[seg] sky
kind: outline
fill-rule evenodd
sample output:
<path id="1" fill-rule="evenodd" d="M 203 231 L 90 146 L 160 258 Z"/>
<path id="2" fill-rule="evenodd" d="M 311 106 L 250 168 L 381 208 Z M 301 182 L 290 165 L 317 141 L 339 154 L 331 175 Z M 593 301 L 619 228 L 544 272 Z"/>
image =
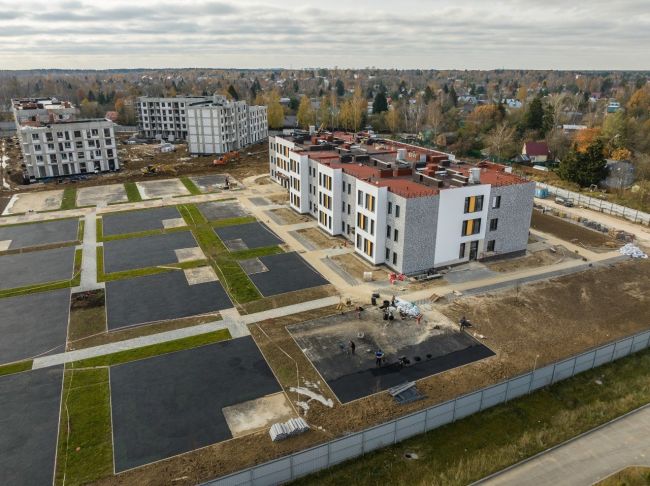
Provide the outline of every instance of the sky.
<path id="1" fill-rule="evenodd" d="M 289 68 L 338 67 L 342 68 L 505 69 L 650 70 L 650 0 L 504 0 L 500 1 L 458 0 L 281 0 L 160 1 L 154 0 L 0 0 L 0 69 L 70 68 L 85 69 L 129 68 Z"/>

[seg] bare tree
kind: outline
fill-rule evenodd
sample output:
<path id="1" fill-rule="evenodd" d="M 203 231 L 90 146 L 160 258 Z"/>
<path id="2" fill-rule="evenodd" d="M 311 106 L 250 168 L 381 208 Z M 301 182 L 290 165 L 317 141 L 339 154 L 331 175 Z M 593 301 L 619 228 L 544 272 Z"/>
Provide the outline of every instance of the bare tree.
<path id="1" fill-rule="evenodd" d="M 491 156 L 495 156 L 501 159 L 507 154 L 507 151 L 511 149 L 515 133 L 515 127 L 510 127 L 505 123 L 501 123 L 494 128 L 491 132 L 489 132 L 486 138 L 486 144 Z"/>

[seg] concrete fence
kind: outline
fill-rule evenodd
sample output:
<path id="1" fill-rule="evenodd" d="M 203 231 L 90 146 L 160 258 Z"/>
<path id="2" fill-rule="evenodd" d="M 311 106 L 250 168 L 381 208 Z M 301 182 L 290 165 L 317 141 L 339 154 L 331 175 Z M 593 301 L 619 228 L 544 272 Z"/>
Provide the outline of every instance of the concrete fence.
<path id="1" fill-rule="evenodd" d="M 565 198 L 572 199 L 575 205 L 579 205 L 597 211 L 607 214 L 624 218 L 635 223 L 650 225 L 650 214 L 623 206 L 605 201 L 601 199 L 589 197 L 582 194 L 542 183 L 537 183 L 537 187 L 548 190 L 549 194 Z"/>
<path id="2" fill-rule="evenodd" d="M 390 445 L 450 423 L 480 411 L 508 401 L 612 361 L 650 347 L 650 331 L 645 331 L 632 336 L 616 341 L 510 379 L 429 408 L 371 428 L 262 464 L 204 483 L 210 486 L 268 486 L 281 484 L 358 457 L 368 452 Z"/>

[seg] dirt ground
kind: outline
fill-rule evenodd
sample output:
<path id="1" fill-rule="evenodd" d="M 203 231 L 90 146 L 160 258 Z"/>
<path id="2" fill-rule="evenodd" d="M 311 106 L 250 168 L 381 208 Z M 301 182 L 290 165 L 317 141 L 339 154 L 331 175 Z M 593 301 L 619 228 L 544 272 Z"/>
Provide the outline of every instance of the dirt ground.
<path id="1" fill-rule="evenodd" d="M 56 210 L 61 207 L 63 196 L 63 190 L 52 190 L 35 193 L 19 193 L 11 206 L 4 209 L 8 214 L 15 214 L 26 213 L 30 211 L 47 211 Z"/>
<path id="2" fill-rule="evenodd" d="M 426 396 L 423 400 L 399 406 L 385 393 L 342 405 L 334 403 L 332 407 L 313 402 L 306 418 L 313 429 L 306 434 L 278 443 L 272 443 L 267 432 L 262 432 L 211 446 L 105 479 L 99 484 L 193 484 L 323 442 L 334 437 L 413 412 L 515 375 L 577 353 L 584 350 L 649 328 L 648 311 L 650 307 L 650 260 L 637 260 L 575 274 L 483 296 L 463 297 L 450 303 L 433 306 L 455 322 L 463 314 L 474 324 L 469 332 L 478 335 L 495 352 L 496 356 L 418 381 L 418 389 Z M 315 311 L 274 319 L 251 326 L 251 333 L 285 390 L 296 386 L 321 381 L 320 377 L 287 331 L 285 326 L 337 312 L 336 306 Z M 321 382 L 320 391 L 327 398 L 335 399 L 330 390 Z M 298 394 L 289 391 L 288 395 L 292 402 L 299 400 Z"/>
<path id="3" fill-rule="evenodd" d="M 280 208 L 278 209 L 271 210 L 271 212 L 279 217 L 283 221 L 285 225 L 291 225 L 301 223 L 308 222 L 312 220 L 310 217 L 302 215 L 288 208 Z"/>
<path id="4" fill-rule="evenodd" d="M 372 272 L 373 276 L 373 280 L 388 280 L 388 272 L 382 268 L 375 267 L 363 261 L 353 253 L 347 253 L 349 254 L 338 255 L 330 258 L 335 261 L 349 274 L 358 280 L 363 281 L 363 276 L 364 272 Z M 321 232 L 317 230 L 320 234 Z"/>
<path id="5" fill-rule="evenodd" d="M 543 213 L 534 209 L 532 216 L 531 225 L 531 229 L 550 234 L 562 239 L 593 250 L 610 250 L 622 245 L 608 235 L 562 219 L 558 217 Z"/>
<path id="6" fill-rule="evenodd" d="M 283 191 L 282 193 L 270 195 L 265 197 L 268 199 L 274 204 L 284 204 L 289 202 L 289 198 L 288 193 Z"/>
<path id="7" fill-rule="evenodd" d="M 306 238 L 318 248 L 321 249 L 338 248 L 344 246 L 345 242 L 343 238 L 330 237 L 318 228 L 314 227 L 299 230 L 296 232 Z M 310 221 L 311 221 L 311 218 L 306 218 Z"/>
<path id="8" fill-rule="evenodd" d="M 569 259 L 579 258 L 576 254 L 571 252 L 562 246 L 557 246 L 554 251 L 549 249 L 533 252 L 521 257 L 501 260 L 484 263 L 490 270 L 498 272 L 505 273 L 527 269 L 556 264 Z"/>

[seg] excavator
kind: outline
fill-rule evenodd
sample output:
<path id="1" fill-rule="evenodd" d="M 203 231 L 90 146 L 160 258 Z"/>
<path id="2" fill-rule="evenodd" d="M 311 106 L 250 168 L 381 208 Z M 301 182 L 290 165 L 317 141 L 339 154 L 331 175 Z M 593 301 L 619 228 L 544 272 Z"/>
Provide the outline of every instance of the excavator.
<path id="1" fill-rule="evenodd" d="M 231 162 L 235 162 L 235 161 L 239 160 L 240 156 L 239 152 L 235 151 L 231 151 L 226 153 L 217 159 L 213 159 L 213 166 L 225 165 Z"/>

